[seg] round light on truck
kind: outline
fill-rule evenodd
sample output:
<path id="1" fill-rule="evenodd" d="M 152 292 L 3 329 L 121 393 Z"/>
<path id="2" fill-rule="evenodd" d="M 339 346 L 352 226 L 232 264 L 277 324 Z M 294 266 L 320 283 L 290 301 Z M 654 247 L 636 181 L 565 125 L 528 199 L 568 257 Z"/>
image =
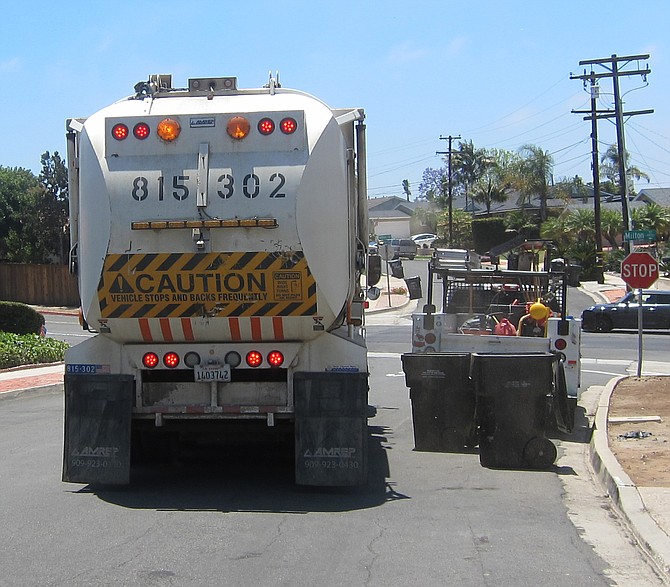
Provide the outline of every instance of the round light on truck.
<path id="1" fill-rule="evenodd" d="M 246 137 L 249 133 L 250 129 L 250 125 L 249 121 L 245 118 L 241 116 L 234 116 L 228 121 L 227 126 L 227 132 L 230 137 L 237 140 L 240 140 Z"/>
<path id="2" fill-rule="evenodd" d="M 246 361 L 249 366 L 254 368 L 259 366 L 262 364 L 263 358 L 261 353 L 257 351 L 249 351 L 246 356 Z"/>
<path id="3" fill-rule="evenodd" d="M 181 127 L 178 121 L 170 118 L 165 118 L 159 122 L 156 131 L 159 137 L 166 142 L 171 142 L 177 139 L 181 131 Z"/>
<path id="4" fill-rule="evenodd" d="M 285 134 L 293 134 L 297 129 L 297 124 L 296 120 L 290 117 L 288 117 L 283 119 L 280 123 L 280 127 L 281 131 Z"/>
<path id="5" fill-rule="evenodd" d="M 169 352 L 164 355 L 163 360 L 164 365 L 169 368 L 174 368 L 178 366 L 180 361 L 179 355 L 174 352 Z"/>
<path id="6" fill-rule="evenodd" d="M 230 351 L 225 355 L 224 362 L 232 368 L 238 367 L 241 363 L 241 357 L 239 353 L 235 351 Z"/>
<path id="7" fill-rule="evenodd" d="M 275 124 L 273 120 L 269 118 L 264 118 L 259 121 L 258 125 L 258 129 L 261 134 L 266 136 L 272 134 L 275 129 Z"/>
<path id="8" fill-rule="evenodd" d="M 284 361 L 284 355 L 279 351 L 275 350 L 268 353 L 268 363 L 273 367 L 278 367 L 282 365 Z"/>
<path id="9" fill-rule="evenodd" d="M 133 133 L 136 138 L 140 140 L 144 140 L 149 136 L 150 132 L 150 127 L 145 122 L 140 122 L 135 125 L 133 129 Z"/>
<path id="10" fill-rule="evenodd" d="M 201 358 L 199 354 L 193 351 L 188 351 L 184 357 L 184 361 L 185 365 L 192 369 L 195 366 L 200 364 Z"/>
<path id="11" fill-rule="evenodd" d="M 142 362 L 145 367 L 151 369 L 155 368 L 159 362 L 159 358 L 157 354 L 153 352 L 148 352 L 143 355 Z"/>
<path id="12" fill-rule="evenodd" d="M 127 138 L 129 134 L 129 128 L 124 124 L 120 123 L 113 126 L 111 133 L 116 140 L 121 141 Z"/>
<path id="13" fill-rule="evenodd" d="M 554 341 L 554 345 L 556 349 L 560 351 L 564 350 L 567 346 L 567 342 L 565 339 L 559 338 Z"/>

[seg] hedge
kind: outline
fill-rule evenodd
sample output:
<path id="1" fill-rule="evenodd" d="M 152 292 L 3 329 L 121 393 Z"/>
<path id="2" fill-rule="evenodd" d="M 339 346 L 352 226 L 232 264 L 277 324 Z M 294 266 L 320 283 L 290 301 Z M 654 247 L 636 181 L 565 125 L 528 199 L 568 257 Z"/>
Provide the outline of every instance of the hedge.
<path id="1" fill-rule="evenodd" d="M 0 332 L 5 332 L 17 334 L 40 334 L 44 321 L 44 317 L 34 309 L 24 303 L 0 301 Z"/>

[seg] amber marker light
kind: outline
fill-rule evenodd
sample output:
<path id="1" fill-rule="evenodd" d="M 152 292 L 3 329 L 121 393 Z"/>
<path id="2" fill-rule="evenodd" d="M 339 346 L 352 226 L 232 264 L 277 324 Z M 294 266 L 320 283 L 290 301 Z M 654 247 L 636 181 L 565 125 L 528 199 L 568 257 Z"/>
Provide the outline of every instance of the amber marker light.
<path id="1" fill-rule="evenodd" d="M 234 139 L 239 140 L 244 139 L 249 133 L 250 129 L 250 125 L 249 121 L 245 118 L 241 116 L 234 116 L 228 121 L 227 126 L 227 132 L 230 137 Z"/>
<path id="2" fill-rule="evenodd" d="M 170 118 L 165 118 L 159 122 L 156 132 L 161 139 L 167 142 L 171 142 L 177 139 L 181 131 L 181 127 L 178 121 Z"/>

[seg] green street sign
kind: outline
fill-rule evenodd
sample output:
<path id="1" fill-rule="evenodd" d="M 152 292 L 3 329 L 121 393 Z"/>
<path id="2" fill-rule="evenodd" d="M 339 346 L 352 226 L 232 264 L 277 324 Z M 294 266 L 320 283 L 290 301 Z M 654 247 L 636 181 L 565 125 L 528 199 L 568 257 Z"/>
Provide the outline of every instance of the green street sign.
<path id="1" fill-rule="evenodd" d="M 624 232 L 624 241 L 656 241 L 657 235 L 655 230 L 631 230 Z"/>

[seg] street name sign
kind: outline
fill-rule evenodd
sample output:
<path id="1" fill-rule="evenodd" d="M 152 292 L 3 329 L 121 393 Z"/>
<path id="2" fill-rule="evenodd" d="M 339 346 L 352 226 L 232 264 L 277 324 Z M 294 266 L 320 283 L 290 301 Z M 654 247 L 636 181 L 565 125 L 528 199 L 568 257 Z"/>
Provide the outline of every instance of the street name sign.
<path id="1" fill-rule="evenodd" d="M 657 235 L 655 230 L 630 230 L 624 232 L 624 241 L 651 241 L 649 242 L 656 241 Z"/>

